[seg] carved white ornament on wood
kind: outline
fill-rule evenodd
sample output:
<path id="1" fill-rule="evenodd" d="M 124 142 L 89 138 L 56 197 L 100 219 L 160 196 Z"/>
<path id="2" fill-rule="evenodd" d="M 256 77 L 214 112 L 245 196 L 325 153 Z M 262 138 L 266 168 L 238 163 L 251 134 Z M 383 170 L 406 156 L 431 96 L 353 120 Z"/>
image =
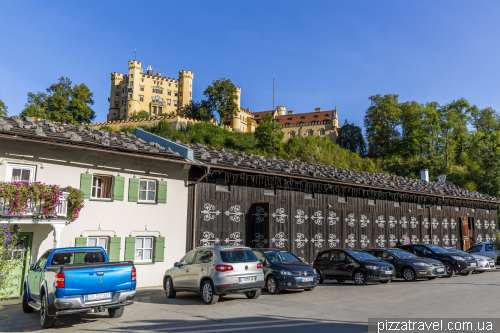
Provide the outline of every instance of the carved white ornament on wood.
<path id="1" fill-rule="evenodd" d="M 204 206 L 204 210 L 200 211 L 203 216 L 204 221 L 208 221 L 212 220 L 217 216 L 221 213 L 220 212 L 218 209 L 216 212 L 215 208 L 216 209 L 214 205 L 207 203 L 205 203 Z"/>
<path id="2" fill-rule="evenodd" d="M 345 243 L 349 246 L 347 247 L 354 248 L 355 246 L 356 240 L 354 238 L 354 234 L 350 234 L 346 240 L 345 239 Z"/>
<path id="3" fill-rule="evenodd" d="M 337 217 L 335 212 L 329 212 L 329 217 L 327 218 L 329 225 L 334 225 L 339 221 L 339 217 Z"/>
<path id="4" fill-rule="evenodd" d="M 273 218 L 275 218 L 277 223 L 285 223 L 285 218 L 289 215 L 285 215 L 285 209 L 283 208 L 278 208 L 275 213 L 272 214 Z"/>
<path id="5" fill-rule="evenodd" d="M 262 248 L 265 247 L 268 242 L 267 238 L 266 240 L 263 234 L 256 232 L 254 238 L 255 236 L 255 239 L 251 241 L 255 244 L 254 246 L 258 248 Z"/>
<path id="6" fill-rule="evenodd" d="M 296 220 L 296 224 L 302 224 L 306 222 L 304 221 L 308 219 L 308 217 L 303 210 L 298 209 L 297 211 L 297 215 L 295 216 Z"/>
<path id="7" fill-rule="evenodd" d="M 243 216 L 245 214 L 241 212 L 241 209 L 239 205 L 234 205 L 236 206 L 231 206 L 229 210 L 224 213 L 229 217 L 231 221 L 239 223 L 240 221 L 241 223 L 241 216 Z"/>
<path id="8" fill-rule="evenodd" d="M 229 238 L 226 238 L 224 241 L 228 244 L 232 246 L 236 246 L 241 245 L 242 241 L 242 240 L 240 237 L 240 232 L 234 232 L 230 234 Z"/>
<path id="9" fill-rule="evenodd" d="M 322 225 L 324 217 L 322 217 L 322 212 L 320 211 L 318 211 L 314 213 L 314 216 L 311 216 L 311 218 L 315 223 L 317 225 Z"/>
<path id="10" fill-rule="evenodd" d="M 297 249 L 298 248 L 303 248 L 308 241 L 304 234 L 302 233 L 297 233 L 295 241 Z"/>
<path id="11" fill-rule="evenodd" d="M 203 233 L 203 239 L 200 240 L 201 243 L 203 247 L 207 247 L 214 246 L 220 242 L 220 239 L 215 237 L 214 233 L 206 231 L 204 232 Z"/>
<path id="12" fill-rule="evenodd" d="M 363 227 L 367 227 L 370 222 L 370 221 L 365 215 L 361 215 L 360 222 L 360 226 Z"/>
<path id="13" fill-rule="evenodd" d="M 337 240 L 336 235 L 332 234 L 329 235 L 328 243 L 330 248 L 333 248 L 337 246 L 340 241 L 340 239 L 338 239 Z"/>
<path id="14" fill-rule="evenodd" d="M 386 222 L 384 218 L 385 217 L 381 215 L 381 216 L 378 217 L 375 221 L 376 224 L 381 228 L 383 228 L 384 227 Z"/>
<path id="15" fill-rule="evenodd" d="M 349 214 L 347 218 L 344 220 L 347 222 L 348 226 L 353 227 L 355 226 L 356 220 L 353 213 Z"/>
<path id="16" fill-rule="evenodd" d="M 276 244 L 274 245 L 278 248 L 284 248 L 285 244 L 285 242 L 288 240 L 284 238 L 284 232 L 280 232 L 276 234 L 275 237 L 270 240 L 274 243 Z"/>
<path id="17" fill-rule="evenodd" d="M 265 210 L 264 207 L 258 206 L 257 206 L 255 210 L 255 213 L 251 215 L 255 217 L 254 222 L 256 223 L 260 223 L 264 222 L 266 217 L 268 216 L 268 214 Z"/>

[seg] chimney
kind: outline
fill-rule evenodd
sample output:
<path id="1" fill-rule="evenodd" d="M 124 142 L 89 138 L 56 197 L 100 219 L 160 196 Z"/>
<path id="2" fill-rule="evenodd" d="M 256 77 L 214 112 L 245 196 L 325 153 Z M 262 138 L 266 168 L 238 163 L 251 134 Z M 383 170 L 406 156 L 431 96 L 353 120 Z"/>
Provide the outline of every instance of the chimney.
<path id="1" fill-rule="evenodd" d="M 321 108 L 315 108 L 315 112 L 321 112 Z"/>
<path id="2" fill-rule="evenodd" d="M 421 180 L 427 182 L 429 182 L 429 171 L 427 167 L 422 167 L 420 171 L 421 171 Z"/>
<path id="3" fill-rule="evenodd" d="M 290 110 L 286 113 L 289 115 L 293 115 L 293 110 Z"/>

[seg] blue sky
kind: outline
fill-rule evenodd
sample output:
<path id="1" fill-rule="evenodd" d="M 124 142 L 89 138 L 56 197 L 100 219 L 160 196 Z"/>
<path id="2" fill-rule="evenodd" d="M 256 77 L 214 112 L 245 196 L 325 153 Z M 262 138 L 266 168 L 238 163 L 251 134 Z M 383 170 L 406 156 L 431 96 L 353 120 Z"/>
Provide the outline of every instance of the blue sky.
<path id="1" fill-rule="evenodd" d="M 30 2 L 16 1 L 4 2 L 0 14 L 0 98 L 9 108 L 9 115 L 18 114 L 25 105 L 27 91 L 43 91 L 61 76 L 69 77 L 75 83 L 86 83 L 94 94 L 96 121 L 106 121 L 111 72 L 127 72 L 127 62 L 137 47 L 137 60 L 168 77 L 178 77 L 178 70 L 189 69 L 194 72 L 193 96 L 196 101 L 202 99 L 204 90 L 215 78 L 229 78 L 242 89 L 242 106 L 257 111 L 272 109 L 272 77 L 276 78 L 275 105 L 283 105 L 297 113 L 314 111 L 317 107 L 328 110 L 338 107 L 340 124 L 346 120 L 361 127 L 370 95 L 393 93 L 400 95 L 400 101 L 413 100 L 420 102 L 436 101 L 443 104 L 462 97 L 482 108 L 490 106 L 500 110 L 499 78 L 500 44 L 498 40 L 500 3 L 492 1 L 288 1 L 163 1 L 159 2 L 105 1 Z"/>

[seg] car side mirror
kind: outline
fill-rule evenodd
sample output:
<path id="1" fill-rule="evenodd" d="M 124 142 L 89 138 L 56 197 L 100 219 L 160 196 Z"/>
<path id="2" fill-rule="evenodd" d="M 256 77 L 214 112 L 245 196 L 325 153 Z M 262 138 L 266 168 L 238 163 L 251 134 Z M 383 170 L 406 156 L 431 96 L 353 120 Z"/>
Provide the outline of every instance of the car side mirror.
<path id="1" fill-rule="evenodd" d="M 34 268 L 34 264 L 30 264 L 29 268 L 31 272 Z"/>
<path id="2" fill-rule="evenodd" d="M 177 262 L 175 262 L 174 265 L 174 267 L 179 267 L 179 263 Z"/>

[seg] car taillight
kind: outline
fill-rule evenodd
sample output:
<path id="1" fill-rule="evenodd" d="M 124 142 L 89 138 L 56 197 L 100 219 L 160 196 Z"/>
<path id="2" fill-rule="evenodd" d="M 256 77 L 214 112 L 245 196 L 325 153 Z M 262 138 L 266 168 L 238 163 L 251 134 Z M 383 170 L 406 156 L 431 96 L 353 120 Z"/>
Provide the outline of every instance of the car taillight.
<path id="1" fill-rule="evenodd" d="M 55 278 L 55 287 L 58 288 L 65 288 L 65 274 L 60 272 L 61 273 L 56 273 Z"/>
<path id="2" fill-rule="evenodd" d="M 260 261 L 257 265 L 258 270 L 259 269 L 262 269 L 262 264 Z"/>
<path id="3" fill-rule="evenodd" d="M 136 280 L 136 269 L 134 266 L 131 271 L 131 282 L 137 281 Z"/>
<path id="4" fill-rule="evenodd" d="M 230 265 L 216 265 L 215 269 L 218 271 L 222 272 L 234 270 L 232 269 L 234 268 Z"/>

